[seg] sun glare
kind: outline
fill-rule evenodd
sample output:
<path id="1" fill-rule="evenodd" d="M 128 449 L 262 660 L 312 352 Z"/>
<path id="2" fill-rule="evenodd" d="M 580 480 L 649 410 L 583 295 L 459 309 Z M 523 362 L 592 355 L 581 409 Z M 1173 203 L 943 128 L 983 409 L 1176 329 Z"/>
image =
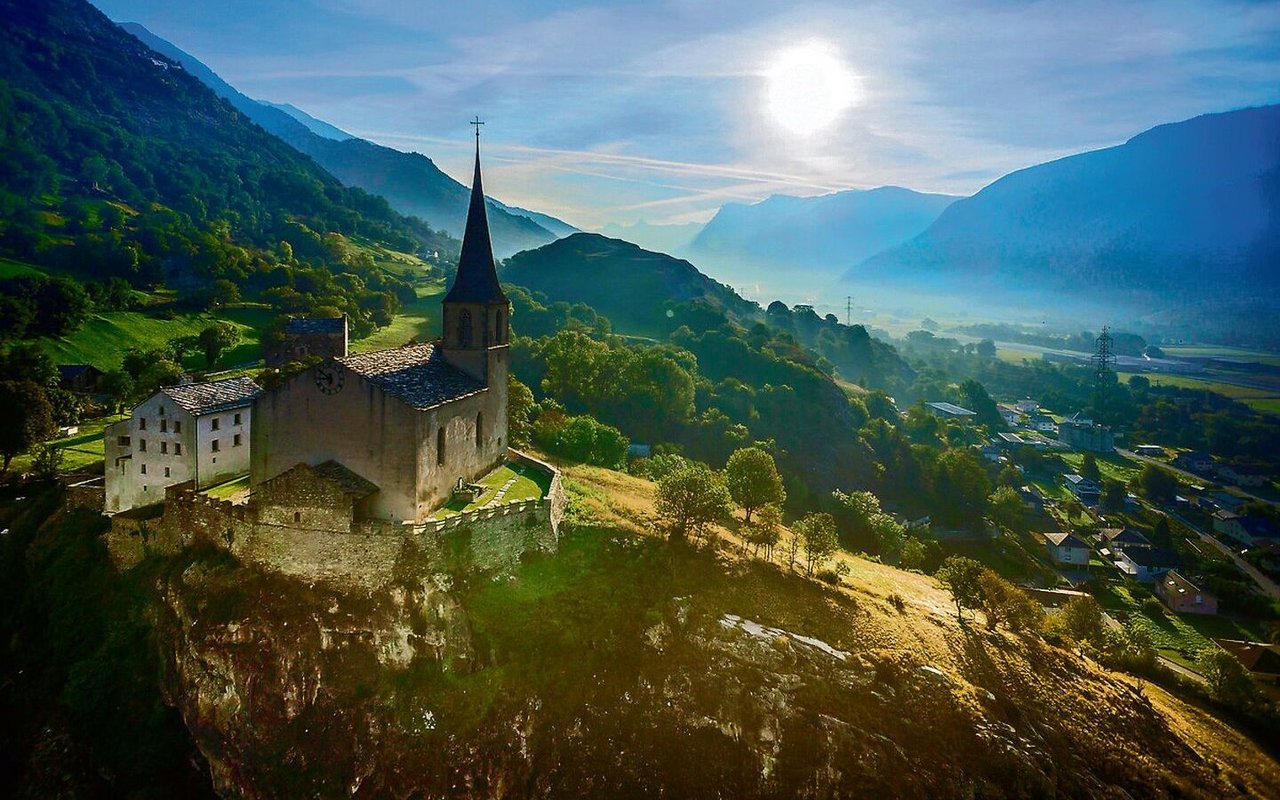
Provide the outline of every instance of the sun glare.
<path id="1" fill-rule="evenodd" d="M 833 48 L 824 42 L 811 41 L 780 51 L 766 71 L 765 110 L 774 122 L 791 132 L 801 134 L 815 133 L 832 125 L 845 110 L 858 101 L 857 79 Z"/>

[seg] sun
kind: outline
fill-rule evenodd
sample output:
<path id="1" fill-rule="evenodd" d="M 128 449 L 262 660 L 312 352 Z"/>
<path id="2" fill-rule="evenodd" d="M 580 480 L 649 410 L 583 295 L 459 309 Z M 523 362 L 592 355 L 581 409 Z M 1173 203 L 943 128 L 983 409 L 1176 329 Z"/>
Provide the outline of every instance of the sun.
<path id="1" fill-rule="evenodd" d="M 805 135 L 819 132 L 837 121 L 841 114 L 859 100 L 858 80 L 832 46 L 822 41 L 810 41 L 779 51 L 766 71 L 765 110 L 773 121 L 790 132 Z"/>

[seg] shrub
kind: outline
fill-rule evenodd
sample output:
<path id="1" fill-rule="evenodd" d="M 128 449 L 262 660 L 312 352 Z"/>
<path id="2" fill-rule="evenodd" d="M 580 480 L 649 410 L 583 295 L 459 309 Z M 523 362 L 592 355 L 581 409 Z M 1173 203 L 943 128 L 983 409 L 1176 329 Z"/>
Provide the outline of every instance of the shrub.
<path id="1" fill-rule="evenodd" d="M 1159 617 L 1164 615 L 1164 606 L 1159 599 L 1153 596 L 1149 596 L 1142 601 L 1141 605 L 1141 609 L 1144 614 L 1151 617 Z"/>
<path id="2" fill-rule="evenodd" d="M 905 610 L 905 601 L 900 594 L 894 592 L 888 598 L 891 605 L 900 613 Z"/>
<path id="3" fill-rule="evenodd" d="M 1038 630 L 1042 626 L 1045 615 L 1041 606 L 1019 588 L 989 569 L 985 569 L 978 578 L 982 597 L 982 607 L 987 617 L 987 627 L 993 630 L 998 624 L 1002 624 L 1012 631 L 1018 632 Z"/>

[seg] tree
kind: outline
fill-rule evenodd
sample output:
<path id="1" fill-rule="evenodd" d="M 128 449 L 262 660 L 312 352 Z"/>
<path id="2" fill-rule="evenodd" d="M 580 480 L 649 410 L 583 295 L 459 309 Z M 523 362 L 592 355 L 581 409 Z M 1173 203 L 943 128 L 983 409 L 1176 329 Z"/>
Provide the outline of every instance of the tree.
<path id="1" fill-rule="evenodd" d="M 659 481 L 656 511 L 665 524 L 671 541 L 683 541 L 691 536 L 696 540 L 711 525 L 728 517 L 732 508 L 732 500 L 727 489 L 717 475 L 706 465 L 700 462 L 691 462 L 686 466 L 672 472 Z"/>
<path id="2" fill-rule="evenodd" d="M 757 447 L 737 449 L 729 458 L 725 470 L 726 484 L 732 498 L 745 512 L 745 522 L 750 523 L 753 510 L 768 504 L 780 505 L 786 498 L 786 493 L 772 455 Z"/>
<path id="3" fill-rule="evenodd" d="M 1148 463 L 1143 468 L 1138 480 L 1140 491 L 1151 501 L 1161 503 L 1167 503 L 1173 500 L 1178 489 L 1178 480 L 1173 474 L 1152 464 Z"/>
<path id="4" fill-rule="evenodd" d="M 806 557 L 807 574 L 812 575 L 817 567 L 826 561 L 838 548 L 838 539 L 835 520 L 829 513 L 808 513 L 792 527 L 796 534 L 801 538 Z"/>
<path id="5" fill-rule="evenodd" d="M 7 409 L 7 418 L 0 428 L 0 474 L 6 473 L 13 458 L 28 451 L 36 445 L 52 437 L 56 432 L 53 409 L 44 388 L 30 380 L 0 381 L 0 408 Z"/>
<path id="6" fill-rule="evenodd" d="M 976 354 L 980 357 L 986 359 L 991 359 L 995 357 L 997 349 L 995 343 L 990 339 L 983 339 L 977 343 Z"/>
<path id="7" fill-rule="evenodd" d="M 976 609 L 982 606 L 982 593 L 980 578 L 984 569 L 980 562 L 968 557 L 954 555 L 946 558 L 934 576 L 951 590 L 957 610 L 957 618 L 963 622 L 962 612 L 965 608 Z"/>
<path id="8" fill-rule="evenodd" d="M 862 491 L 847 493 L 837 490 L 831 496 L 848 511 L 846 519 L 850 529 L 854 536 L 864 540 L 873 540 L 882 554 L 888 556 L 896 553 L 902 545 L 905 538 L 905 530 L 889 515 L 883 512 L 878 498 L 870 492 Z"/>
<path id="9" fill-rule="evenodd" d="M 1093 453 L 1086 452 L 1083 457 L 1080 472 L 1081 477 L 1092 481 L 1095 483 L 1101 483 L 1101 474 Z"/>
<path id="10" fill-rule="evenodd" d="M 925 544 L 915 537 L 907 537 L 901 549 L 899 564 L 903 569 L 917 570 L 922 567 L 926 554 Z"/>
<path id="11" fill-rule="evenodd" d="M 1157 521 L 1153 527 L 1151 538 L 1152 543 L 1157 547 L 1165 549 L 1173 549 L 1173 537 L 1167 517 L 1161 516 Z"/>
<path id="12" fill-rule="evenodd" d="M 199 342 L 203 350 L 207 367 L 212 367 L 224 351 L 234 346 L 240 339 L 240 332 L 235 326 L 225 322 L 218 322 L 203 329 L 199 335 Z"/>
<path id="13" fill-rule="evenodd" d="M 1021 497 L 1017 490 L 1007 486 L 1001 486 L 992 493 L 989 499 L 989 514 L 993 522 L 1005 530 L 1014 531 L 1019 530 L 1026 517 L 1026 510 Z"/>
<path id="14" fill-rule="evenodd" d="M 533 395 L 529 387 L 518 380 L 512 375 L 508 376 L 508 402 L 507 406 L 508 422 L 508 434 L 511 444 L 518 447 L 529 445 L 532 432 L 531 419 L 532 411 L 535 403 Z"/>
<path id="15" fill-rule="evenodd" d="M 1110 480 L 1104 483 L 1100 501 L 1101 507 L 1106 511 L 1112 513 L 1118 513 L 1124 510 L 1127 497 L 1127 493 L 1123 484 L 1118 481 Z"/>
<path id="16" fill-rule="evenodd" d="M 1065 604 L 1059 615 L 1059 620 L 1064 632 L 1077 641 L 1089 641 L 1099 645 L 1103 642 L 1103 633 L 1104 629 L 1101 606 L 1092 595 L 1075 596 Z"/>
<path id="17" fill-rule="evenodd" d="M 759 508 L 754 520 L 748 524 L 744 540 L 753 547 L 752 553 L 753 557 L 762 547 L 765 551 L 765 560 L 772 560 L 773 550 L 780 539 L 782 516 L 780 508 L 776 505 L 766 505 Z"/>
<path id="18" fill-rule="evenodd" d="M 1238 659 L 1227 651 L 1215 647 L 1201 652 L 1199 659 L 1200 670 L 1206 681 L 1211 695 L 1216 699 L 1230 706 L 1238 708 L 1247 706 L 1256 698 L 1257 690 L 1248 673 Z"/>
<path id="19" fill-rule="evenodd" d="M 982 607 L 987 618 L 987 629 L 993 629 L 1001 623 L 1014 632 L 1033 631 L 1039 629 L 1044 617 L 1044 610 L 1029 595 L 990 569 L 984 569 L 979 577 L 979 583 L 982 596 Z"/>
<path id="20" fill-rule="evenodd" d="M 117 410 L 127 402 L 134 392 L 134 379 L 127 372 L 118 369 L 105 372 L 99 382 L 99 390 L 111 399 L 113 406 L 113 410 Z"/>
<path id="21" fill-rule="evenodd" d="M 937 459 L 934 481 L 934 498 L 937 515 L 945 524 L 978 527 L 986 510 L 991 488 L 985 469 L 968 450 L 953 449 L 943 452 Z"/>
<path id="22" fill-rule="evenodd" d="M 1014 463 L 1007 463 L 1001 470 L 997 478 L 997 484 L 1001 486 L 1005 486 L 1016 489 L 1022 486 L 1024 482 L 1024 477 L 1022 473 Z"/>

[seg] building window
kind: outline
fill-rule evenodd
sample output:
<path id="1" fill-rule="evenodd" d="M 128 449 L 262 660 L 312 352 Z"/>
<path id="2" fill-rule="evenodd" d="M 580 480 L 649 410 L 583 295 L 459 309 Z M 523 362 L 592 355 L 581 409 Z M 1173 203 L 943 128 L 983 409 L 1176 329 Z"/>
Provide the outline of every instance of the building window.
<path id="1" fill-rule="evenodd" d="M 472 316 L 469 310 L 463 310 L 460 315 L 458 334 L 459 343 L 461 347 L 470 347 L 472 343 L 473 339 Z"/>
<path id="2" fill-rule="evenodd" d="M 140 466 L 140 473 L 145 475 L 146 473 L 147 475 L 147 466 L 145 463 L 141 463 Z"/>
<path id="3" fill-rule="evenodd" d="M 162 418 L 160 421 L 160 430 L 162 433 L 168 431 L 167 420 Z"/>
<path id="4" fill-rule="evenodd" d="M 165 416 L 165 408 L 162 404 L 158 409 L 158 414 L 161 416 Z"/>
<path id="5" fill-rule="evenodd" d="M 168 454 L 168 442 L 162 441 L 160 446 L 162 454 Z"/>
<path id="6" fill-rule="evenodd" d="M 166 478 L 171 476 L 171 474 L 170 467 L 165 466 L 164 471 L 164 475 Z"/>
<path id="7" fill-rule="evenodd" d="M 241 446 L 241 434 L 235 434 L 233 437 L 233 446 Z"/>
<path id="8" fill-rule="evenodd" d="M 146 417 L 140 417 L 138 421 L 139 423 L 139 430 L 145 431 L 147 428 L 146 421 Z"/>
<path id="9" fill-rule="evenodd" d="M 131 437 L 127 436 L 119 436 L 117 443 L 119 447 L 131 447 Z"/>
<path id="10" fill-rule="evenodd" d="M 147 443 L 145 439 L 139 439 L 139 452 L 147 452 Z"/>
<path id="11" fill-rule="evenodd" d="M 175 420 L 174 425 L 173 431 L 176 435 L 181 433 L 181 420 Z"/>
<path id="12" fill-rule="evenodd" d="M 445 427 L 441 426 L 437 431 L 437 465 L 444 465 L 446 457 L 446 434 Z"/>
<path id="13" fill-rule="evenodd" d="M 179 443 L 174 443 L 174 455 L 181 455 L 182 451 L 182 445 Z"/>
<path id="14" fill-rule="evenodd" d="M 220 447 L 219 440 L 213 439 L 211 442 L 211 452 L 220 452 Z"/>
<path id="15" fill-rule="evenodd" d="M 478 412 L 476 416 L 475 425 L 476 449 L 480 450 L 482 446 L 483 432 L 483 416 L 482 412 Z"/>
<path id="16" fill-rule="evenodd" d="M 293 520 L 296 524 L 300 522 L 300 512 L 296 511 L 294 512 L 293 513 Z"/>
<path id="17" fill-rule="evenodd" d="M 211 419 L 211 430 L 216 431 L 220 429 L 220 418 L 216 416 Z"/>
<path id="18" fill-rule="evenodd" d="M 242 419 L 240 413 L 235 413 L 234 416 L 233 424 L 238 425 L 242 425 Z"/>

